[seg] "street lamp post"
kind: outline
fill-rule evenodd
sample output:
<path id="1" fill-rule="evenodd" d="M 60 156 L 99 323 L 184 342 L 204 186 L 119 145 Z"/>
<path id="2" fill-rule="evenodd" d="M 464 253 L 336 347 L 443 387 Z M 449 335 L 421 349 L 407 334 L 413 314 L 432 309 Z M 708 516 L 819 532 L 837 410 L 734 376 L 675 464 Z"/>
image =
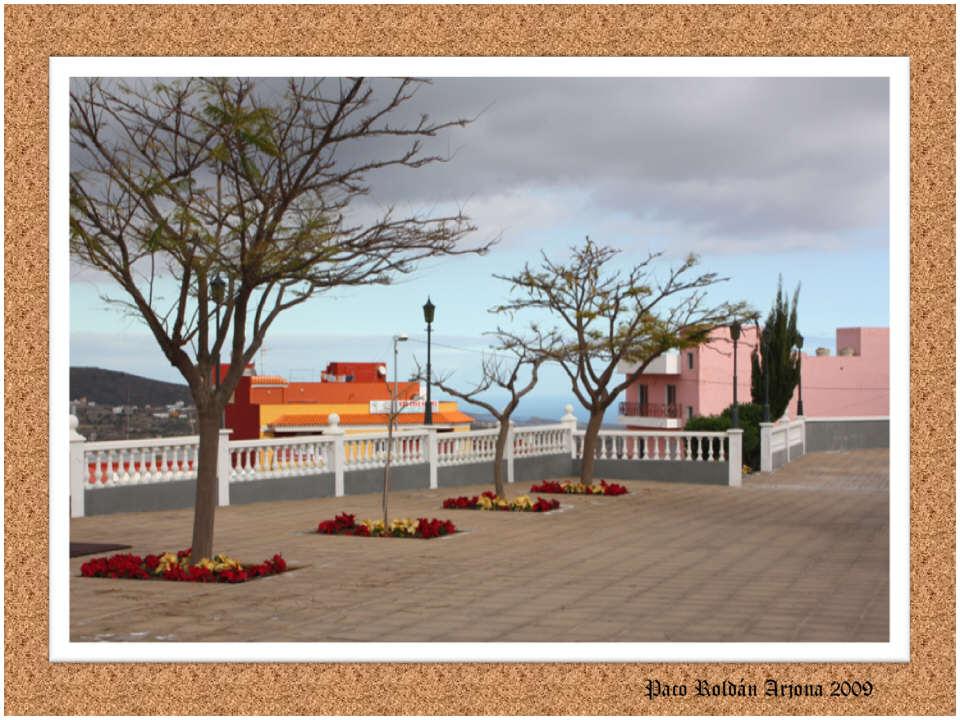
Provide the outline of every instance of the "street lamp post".
<path id="1" fill-rule="evenodd" d="M 802 358 L 803 336 L 798 334 L 797 337 L 796 345 L 798 353 L 797 359 L 798 377 L 798 396 L 797 413 L 799 417 L 804 415 L 802 396 Z"/>
<path id="2" fill-rule="evenodd" d="M 733 343 L 733 401 L 731 417 L 731 422 L 732 428 L 739 428 L 737 389 L 738 378 L 737 371 L 737 344 L 741 334 L 741 326 L 740 322 L 735 320 L 730 326 L 730 332 Z"/>
<path id="3" fill-rule="evenodd" d="M 408 335 L 400 334 L 393 337 L 394 363 L 394 378 L 391 396 L 391 410 L 390 427 L 392 428 L 395 419 L 397 415 L 398 372 L 398 343 L 408 341 Z"/>
<path id="4" fill-rule="evenodd" d="M 210 283 L 211 297 L 215 305 L 215 328 L 216 334 L 214 342 L 216 346 L 219 339 L 220 329 L 220 310 L 224 301 L 225 293 L 225 283 L 218 273 Z M 218 345 L 215 355 L 215 390 L 219 393 L 221 376 L 220 357 L 220 352 Z M 222 429 L 224 425 L 223 413 L 221 411 L 219 421 L 219 425 Z"/>
<path id="5" fill-rule="evenodd" d="M 435 315 L 435 308 L 428 295 L 428 300 L 423 306 L 423 313 L 424 319 L 427 324 L 427 355 L 426 378 L 426 401 L 424 417 L 424 425 L 432 425 L 433 421 L 431 397 L 431 341 L 432 325 Z"/>

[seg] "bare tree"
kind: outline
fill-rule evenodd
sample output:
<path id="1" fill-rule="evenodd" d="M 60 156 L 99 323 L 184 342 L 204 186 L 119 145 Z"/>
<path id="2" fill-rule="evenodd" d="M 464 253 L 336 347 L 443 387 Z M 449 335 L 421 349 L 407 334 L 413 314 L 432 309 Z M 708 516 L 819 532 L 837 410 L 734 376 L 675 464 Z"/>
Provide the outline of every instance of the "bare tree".
<path id="1" fill-rule="evenodd" d="M 661 253 L 652 253 L 624 274 L 610 266 L 620 251 L 592 243 L 588 237 L 582 247 L 572 247 L 568 264 L 550 260 L 544 252 L 538 268 L 526 264 L 519 274 L 496 277 L 511 282 L 515 297 L 495 310 L 510 313 L 529 310 L 546 311 L 558 321 L 544 337 L 551 341 L 536 352 L 559 363 L 570 380 L 574 394 L 590 414 L 584 438 L 581 482 L 592 483 L 597 440 L 605 412 L 623 390 L 636 381 L 653 360 L 670 349 L 697 346 L 706 340 L 712 329 L 752 314 L 744 303 L 705 306 L 705 288 L 726 279 L 711 273 L 691 276 L 689 272 L 698 262 L 691 254 L 678 267 L 668 270 L 664 280 L 657 280 L 654 263 Z M 634 365 L 618 384 L 614 378 L 622 361 Z"/>
<path id="2" fill-rule="evenodd" d="M 483 356 L 481 370 L 481 378 L 471 390 L 456 389 L 450 382 L 452 373 L 430 379 L 433 385 L 447 393 L 468 403 L 484 409 L 498 421 L 499 429 L 496 441 L 493 474 L 496 496 L 505 497 L 503 460 L 512 415 L 523 397 L 533 390 L 537 383 L 539 368 L 549 357 L 541 349 L 549 346 L 544 337 L 536 332 L 531 339 L 519 336 L 499 328 L 495 334 L 499 340 L 492 353 Z M 508 392 L 510 398 L 500 407 L 480 397 L 495 387 Z M 427 381 L 426 375 L 417 361 L 414 379 Z M 525 383 L 521 378 L 526 372 Z"/>
<path id="3" fill-rule="evenodd" d="M 350 204 L 369 192 L 368 175 L 389 167 L 418 168 L 445 158 L 423 153 L 421 140 L 469 121 L 434 122 L 424 115 L 406 125 L 395 118 L 414 96 L 419 81 L 404 79 L 373 85 L 363 78 L 263 80 L 262 88 L 249 79 L 193 78 L 166 83 L 96 79 L 79 81 L 71 88 L 71 247 L 75 260 L 105 272 L 125 291 L 121 306 L 143 319 L 165 356 L 187 381 L 197 408 L 200 441 L 192 548 L 195 558 L 211 556 L 217 491 L 216 466 L 219 421 L 225 403 L 277 316 L 330 288 L 389 283 L 395 277 L 412 271 L 420 259 L 438 255 L 485 251 L 489 245 L 463 249 L 458 242 L 473 228 L 461 212 L 443 216 L 400 214 L 391 207 L 364 221 Z M 223 350 L 230 367 L 217 385 L 212 372 Z M 213 278 L 223 276 L 226 293 L 210 292 Z M 222 308 L 224 323 L 212 328 L 211 315 Z"/>

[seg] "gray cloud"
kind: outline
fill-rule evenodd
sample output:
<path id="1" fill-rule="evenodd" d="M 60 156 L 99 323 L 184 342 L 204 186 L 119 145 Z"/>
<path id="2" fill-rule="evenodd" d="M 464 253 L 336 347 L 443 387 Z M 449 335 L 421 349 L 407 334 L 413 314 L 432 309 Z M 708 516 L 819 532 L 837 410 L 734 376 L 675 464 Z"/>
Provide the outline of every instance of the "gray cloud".
<path id="1" fill-rule="evenodd" d="M 389 170 L 376 176 L 372 197 L 382 203 L 458 202 L 480 207 L 483 221 L 497 221 L 484 209 L 493 198 L 510 197 L 514 206 L 562 200 L 578 192 L 584 196 L 583 216 L 604 223 L 617 214 L 642 227 L 653 224 L 672 237 L 704 250 L 774 250 L 784 246 L 827 249 L 857 241 L 886 242 L 888 169 L 888 87 L 885 78 L 725 78 L 537 79 L 439 79 L 419 92 L 415 108 L 437 118 L 482 114 L 468 128 L 452 130 L 428 144 L 427 151 L 454 153 L 452 162 L 417 170 Z"/>

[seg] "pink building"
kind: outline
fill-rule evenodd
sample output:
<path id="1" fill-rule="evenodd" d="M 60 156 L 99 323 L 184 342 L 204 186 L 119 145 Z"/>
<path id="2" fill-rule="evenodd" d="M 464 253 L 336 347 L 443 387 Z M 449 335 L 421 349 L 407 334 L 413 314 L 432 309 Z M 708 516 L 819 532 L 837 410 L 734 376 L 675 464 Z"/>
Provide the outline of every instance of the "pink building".
<path id="1" fill-rule="evenodd" d="M 620 404 L 619 422 L 628 428 L 642 428 L 679 429 L 692 416 L 718 414 L 733 402 L 733 344 L 728 327 L 713 331 L 709 342 L 694 348 L 666 353 L 653 361 L 635 383 L 626 389 L 625 401 Z M 738 402 L 750 402 L 751 356 L 757 341 L 756 327 L 744 325 L 737 346 Z M 637 366 L 621 362 L 619 372 L 628 373 Z"/>
<path id="2" fill-rule="evenodd" d="M 804 415 L 808 417 L 856 417 L 889 415 L 889 328 L 839 328 L 836 332 L 837 355 L 829 355 L 822 349 L 812 356 L 803 352 L 801 370 L 801 387 Z M 797 392 L 795 392 L 787 411 L 790 418 L 797 417 Z"/>
<path id="3" fill-rule="evenodd" d="M 696 348 L 666 353 L 652 362 L 637 381 L 626 390 L 624 401 L 620 403 L 619 421 L 624 427 L 639 429 L 680 429 L 691 416 L 720 414 L 733 401 L 733 344 L 727 327 L 715 330 L 708 342 Z M 804 414 L 809 417 L 839 417 L 884 416 L 889 415 L 889 328 L 843 328 L 836 331 L 838 354 L 833 356 L 821 348 L 812 356 L 804 353 L 801 367 Z M 751 403 L 751 355 L 757 343 L 757 332 L 755 326 L 744 326 L 737 348 L 738 402 Z M 797 393 L 786 412 L 791 417 L 796 417 Z M 635 365 L 620 363 L 619 372 L 628 373 Z"/>

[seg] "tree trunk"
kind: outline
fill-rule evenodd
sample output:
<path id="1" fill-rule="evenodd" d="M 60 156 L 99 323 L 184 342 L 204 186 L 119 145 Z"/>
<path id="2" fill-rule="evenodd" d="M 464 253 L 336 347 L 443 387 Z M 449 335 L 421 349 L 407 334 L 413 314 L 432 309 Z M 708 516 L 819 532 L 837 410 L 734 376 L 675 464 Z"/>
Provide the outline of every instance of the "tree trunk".
<path id="1" fill-rule="evenodd" d="M 599 432 L 603 419 L 603 410 L 599 411 L 592 411 L 586 428 L 583 440 L 580 480 L 583 484 L 590 485 L 593 481 L 593 472 Z"/>
<path id="2" fill-rule="evenodd" d="M 220 437 L 220 410 L 215 408 L 211 409 L 198 410 L 198 423 L 199 441 L 198 458 L 191 561 L 194 564 L 204 558 L 211 558 L 213 554 L 214 520 L 218 497 L 218 480 L 217 473 L 218 445 Z"/>
<path id="3" fill-rule="evenodd" d="M 499 432 L 496 441 L 495 448 L 494 471 L 494 482 L 495 492 L 498 497 L 505 497 L 503 464 L 504 452 L 510 425 L 508 420 L 504 420 L 500 422 Z"/>

